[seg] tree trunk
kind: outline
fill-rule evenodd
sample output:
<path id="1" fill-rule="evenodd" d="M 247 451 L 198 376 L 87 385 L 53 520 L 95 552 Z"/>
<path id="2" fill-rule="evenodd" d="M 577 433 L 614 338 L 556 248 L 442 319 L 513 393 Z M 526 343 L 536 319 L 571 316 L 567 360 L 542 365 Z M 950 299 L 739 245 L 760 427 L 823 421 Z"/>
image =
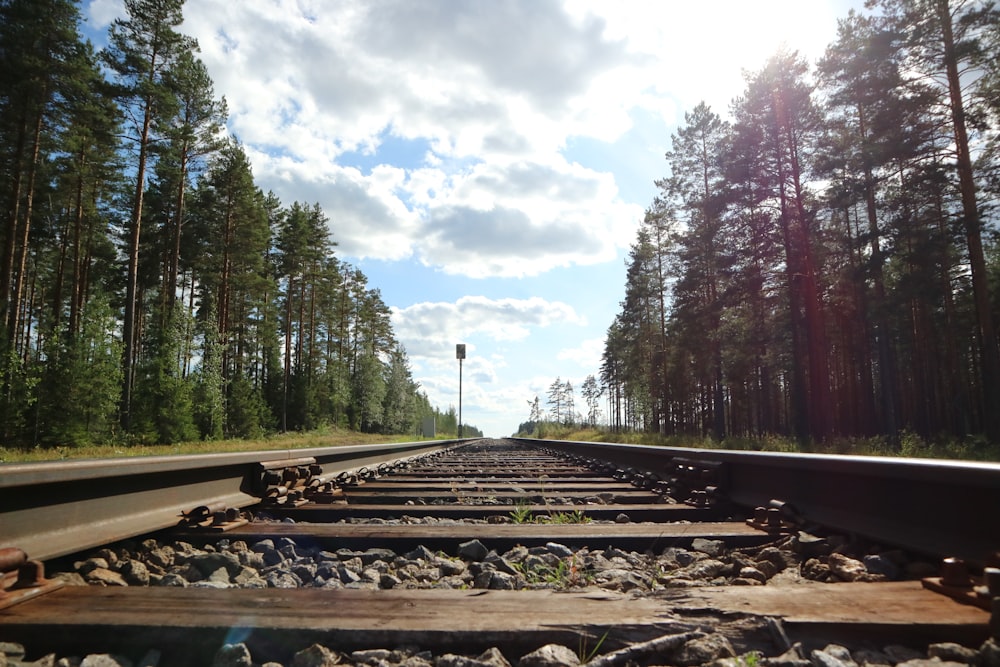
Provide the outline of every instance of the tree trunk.
<path id="1" fill-rule="evenodd" d="M 983 404 L 981 408 L 985 433 L 990 440 L 1000 440 L 1000 351 L 997 346 L 996 333 L 991 311 L 991 300 L 981 235 L 981 224 L 969 145 L 953 29 L 948 0 L 936 0 L 935 5 L 941 26 L 956 150 L 956 155 L 965 230 L 971 271 L 979 347 L 982 355 L 981 374 Z"/>

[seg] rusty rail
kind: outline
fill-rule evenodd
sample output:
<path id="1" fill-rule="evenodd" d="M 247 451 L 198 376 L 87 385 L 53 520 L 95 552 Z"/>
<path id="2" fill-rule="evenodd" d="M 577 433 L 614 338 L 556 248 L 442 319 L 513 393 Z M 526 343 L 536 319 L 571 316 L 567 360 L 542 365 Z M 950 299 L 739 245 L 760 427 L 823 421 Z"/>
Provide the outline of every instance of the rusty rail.
<path id="1" fill-rule="evenodd" d="M 446 449 L 462 441 L 453 440 L 203 455 L 165 456 L 0 465 L 0 548 L 13 547 L 27 552 L 33 559 L 44 560 L 175 525 L 194 510 L 209 513 L 258 504 L 262 496 L 295 481 L 303 468 L 319 482 L 339 474 Z M 267 484 L 267 475 L 279 477 L 277 484 Z"/>
<path id="2" fill-rule="evenodd" d="M 955 556 L 981 565 L 1000 549 L 1000 464 L 941 460 L 738 451 L 660 447 L 546 440 L 533 442 L 581 456 L 605 459 L 652 480 L 688 481 L 693 499 L 709 501 L 714 494 L 744 507 L 768 507 L 787 515 L 890 545 L 936 556 Z"/>

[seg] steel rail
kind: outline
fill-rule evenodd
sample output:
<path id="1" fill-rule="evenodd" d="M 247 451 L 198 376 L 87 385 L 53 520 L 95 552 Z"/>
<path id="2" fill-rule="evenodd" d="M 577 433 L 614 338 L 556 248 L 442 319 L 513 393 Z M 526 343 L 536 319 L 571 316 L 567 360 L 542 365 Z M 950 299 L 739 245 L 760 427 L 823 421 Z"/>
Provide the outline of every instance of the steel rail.
<path id="1" fill-rule="evenodd" d="M 623 467 L 631 467 L 668 478 L 678 463 L 715 465 L 720 494 L 738 505 L 750 508 L 784 504 L 785 514 L 796 514 L 806 521 L 863 537 L 883 545 L 899 547 L 934 556 L 953 556 L 981 565 L 1000 549 L 1000 464 L 945 460 L 737 451 L 522 439 L 520 440 L 580 455 L 612 461 Z"/>
<path id="2" fill-rule="evenodd" d="M 219 454 L 160 456 L 0 465 L 0 546 L 24 549 L 32 559 L 44 560 L 177 525 L 184 514 L 198 507 L 242 508 L 261 501 L 253 480 L 266 468 L 279 469 L 311 461 L 322 467 L 322 478 L 443 450 L 462 443 L 460 440 L 345 446 Z"/>

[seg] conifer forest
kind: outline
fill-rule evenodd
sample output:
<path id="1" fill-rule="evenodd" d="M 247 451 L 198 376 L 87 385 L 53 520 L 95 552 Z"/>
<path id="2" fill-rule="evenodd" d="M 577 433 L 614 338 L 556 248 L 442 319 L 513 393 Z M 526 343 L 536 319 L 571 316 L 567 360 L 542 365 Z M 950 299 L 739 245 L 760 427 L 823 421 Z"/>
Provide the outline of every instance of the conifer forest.
<path id="1" fill-rule="evenodd" d="M 789 436 L 809 444 L 842 437 L 898 439 L 901 435 L 1000 442 L 1000 238 L 1000 12 L 992 0 L 871 0 L 839 21 L 837 37 L 817 63 L 783 50 L 746 78 L 727 109 L 691 107 L 665 146 L 664 170 L 626 259 L 625 293 L 606 337 L 598 382 L 587 379 L 588 422 L 597 423 L 601 397 L 610 429 L 715 438 Z M 412 433 L 427 415 L 446 433 L 456 416 L 433 407 L 412 377 L 406 352 L 393 335 L 389 308 L 362 272 L 336 255 L 335 225 L 317 203 L 282 201 L 256 184 L 246 149 L 225 131 L 228 107 L 198 56 L 198 43 L 181 33 L 184 0 L 124 0 L 126 16 L 113 22 L 100 50 L 81 36 L 80 4 L 73 0 L 0 0 L 0 443 L 28 446 L 188 441 L 334 426 L 378 433 Z M 558 399 L 555 420 L 573 419 L 572 403 Z"/>
<path id="2" fill-rule="evenodd" d="M 1000 362 L 996 325 L 1000 311 L 1000 262 L 997 233 L 1000 176 L 1000 19 L 993 2 L 957 0 L 873 0 L 839 21 L 837 37 L 817 64 L 788 52 L 778 52 L 758 71 L 745 72 L 745 87 L 724 111 L 700 105 L 688 111 L 667 148 L 665 169 L 627 259 L 625 297 L 607 335 L 601 371 L 612 428 L 714 437 L 792 436 L 805 443 L 845 437 L 896 439 L 906 432 L 927 438 L 1000 440 Z"/>
<path id="3" fill-rule="evenodd" d="M 25 446 L 66 445 L 108 442 L 169 443 L 334 426 L 369 432 L 414 434 L 422 416 L 437 416 L 439 429 L 454 431 L 454 409 L 440 413 L 412 379 L 406 353 L 394 338 L 388 307 L 360 270 L 337 258 L 326 215 L 316 203 L 282 202 L 256 185 L 244 147 L 223 132 L 228 111 L 199 57 L 196 42 L 180 33 L 183 0 L 126 0 L 127 17 L 115 21 L 100 52 L 80 36 L 80 6 L 71 0 L 1 0 L 0 5 L 0 411 L 0 442 Z"/>

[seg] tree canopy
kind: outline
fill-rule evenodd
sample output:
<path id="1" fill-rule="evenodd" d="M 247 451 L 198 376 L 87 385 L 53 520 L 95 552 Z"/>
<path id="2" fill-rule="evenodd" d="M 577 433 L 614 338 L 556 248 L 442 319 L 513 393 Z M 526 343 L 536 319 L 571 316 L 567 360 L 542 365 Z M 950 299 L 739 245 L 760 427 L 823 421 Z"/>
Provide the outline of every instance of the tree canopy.
<path id="1" fill-rule="evenodd" d="M 1000 50 L 1000 15 L 990 1 L 870 0 L 868 13 L 852 12 L 839 23 L 838 37 L 815 68 L 794 53 L 778 52 L 760 70 L 746 73 L 745 86 L 724 117 L 702 104 L 687 113 L 666 154 L 666 170 L 629 254 L 624 298 L 606 339 L 601 374 L 612 428 L 713 437 L 789 435 L 807 444 L 837 437 L 885 437 L 892 443 L 905 431 L 928 438 L 981 436 L 1000 442 L 1000 352 L 995 325 L 999 312 L 1000 257 L 997 230 Z"/>
<path id="2" fill-rule="evenodd" d="M 80 36 L 78 6 L 70 0 L 5 0 L 0 3 L 0 202 L 0 427 L 4 443 L 69 445 L 105 441 L 167 443 L 198 438 L 249 437 L 267 431 L 309 429 L 330 425 L 372 432 L 415 434 L 423 416 L 438 416 L 440 432 L 448 433 L 447 413 L 433 407 L 412 377 L 406 352 L 394 336 L 386 303 L 360 270 L 337 257 L 331 222 L 317 203 L 283 203 L 257 186 L 243 145 L 224 133 L 228 110 L 198 56 L 198 43 L 179 32 L 184 0 L 125 0 L 126 16 L 111 24 L 107 48 L 98 52 Z"/>

